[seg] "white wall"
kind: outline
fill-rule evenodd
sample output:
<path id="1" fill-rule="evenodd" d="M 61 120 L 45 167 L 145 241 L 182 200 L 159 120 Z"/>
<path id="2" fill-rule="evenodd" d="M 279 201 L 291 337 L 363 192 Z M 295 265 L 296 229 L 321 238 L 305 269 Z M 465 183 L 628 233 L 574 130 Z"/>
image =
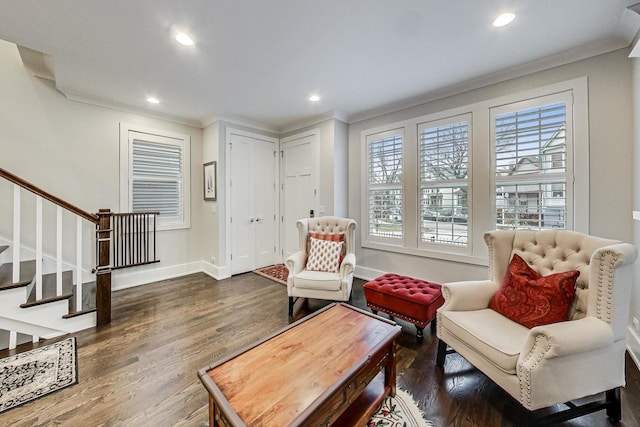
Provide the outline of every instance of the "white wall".
<path id="1" fill-rule="evenodd" d="M 224 217 L 224 180 L 220 177 L 224 177 L 224 162 L 220 162 L 219 150 L 220 136 L 220 127 L 217 121 L 203 129 L 203 151 L 202 158 L 203 164 L 212 161 L 217 161 L 217 178 L 216 201 L 211 201 L 203 202 L 202 209 L 202 218 L 203 224 L 202 233 L 203 259 L 209 269 L 211 274 L 215 277 L 221 277 L 218 268 L 223 262 L 224 258 L 221 258 L 221 253 L 224 253 L 224 249 L 220 249 L 221 233 L 225 231 L 219 227 L 219 223 Z"/>
<path id="2" fill-rule="evenodd" d="M 169 277 L 175 271 L 187 272 L 193 269 L 193 265 L 203 259 L 202 242 L 202 129 L 69 100 L 56 90 L 52 82 L 33 77 L 23 65 L 15 45 L 0 40 L 0 143 L 0 166 L 41 188 L 89 212 L 104 208 L 119 212 L 119 123 L 124 122 L 189 135 L 191 139 L 191 229 L 158 232 L 158 256 L 162 263 L 119 271 L 114 277 L 114 289 L 119 286 L 118 275 L 123 276 L 122 283 L 135 284 L 143 271 L 153 271 L 155 278 Z M 3 197 L 0 210 L 0 235 L 11 237 L 11 221 L 10 204 Z M 93 260 L 94 245 L 88 244 L 85 260 Z M 73 246 L 65 244 L 65 258 L 69 258 Z M 86 237 L 90 243 L 93 238 L 90 223 Z M 7 192 L 6 183 L 4 187 L 3 195 Z"/>
<path id="3" fill-rule="evenodd" d="M 638 121 L 640 118 L 640 58 L 634 58 L 632 67 L 633 119 L 635 117 L 633 129 L 633 165 L 632 169 L 633 197 L 633 209 L 640 212 L 640 122 Z M 631 308 L 630 319 L 636 318 L 640 320 L 640 290 L 637 284 L 640 283 L 640 269 L 636 267 L 634 271 L 634 286 L 631 297 Z M 628 336 L 628 345 L 631 350 L 637 365 L 640 369 L 640 332 L 636 330 L 631 321 Z M 633 243 L 640 249 L 640 221 L 634 221 L 633 234 Z"/>
<path id="4" fill-rule="evenodd" d="M 325 207 L 324 212 L 319 212 L 317 216 L 326 215 L 347 216 L 347 205 L 348 191 L 347 176 L 348 164 L 348 147 L 347 132 L 348 126 L 343 122 L 332 118 L 321 122 L 295 129 L 279 136 L 283 138 L 313 129 L 319 129 L 320 157 L 320 176 L 319 205 Z"/>
<path id="5" fill-rule="evenodd" d="M 365 189 L 361 180 L 361 131 L 388 124 L 540 87 L 584 76 L 588 76 L 590 167 L 590 234 L 627 241 L 633 241 L 631 218 L 632 164 L 631 67 L 628 57 L 629 50 L 625 49 L 463 93 L 351 124 L 349 128 L 349 194 L 354 196 L 349 198 L 349 216 L 361 219 L 361 201 L 359 195 Z M 359 275 L 369 278 L 383 272 L 396 272 L 440 282 L 483 278 L 487 276 L 486 267 L 381 251 L 361 247 L 358 236 L 357 254 Z M 635 311 L 640 309 L 636 304 Z"/>

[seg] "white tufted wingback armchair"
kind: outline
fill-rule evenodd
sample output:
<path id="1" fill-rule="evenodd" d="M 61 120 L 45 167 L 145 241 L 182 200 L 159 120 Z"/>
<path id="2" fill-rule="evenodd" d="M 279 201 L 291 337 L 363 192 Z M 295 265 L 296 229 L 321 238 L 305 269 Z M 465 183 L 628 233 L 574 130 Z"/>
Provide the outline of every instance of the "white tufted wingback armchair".
<path id="1" fill-rule="evenodd" d="M 289 317 L 293 315 L 294 302 L 300 297 L 305 298 L 313 298 L 338 301 L 346 301 L 350 300 L 353 278 L 353 274 L 356 264 L 356 259 L 354 251 L 356 222 L 352 219 L 329 216 L 302 219 L 296 222 L 299 236 L 299 250 L 286 259 L 285 264 L 289 272 L 287 283 L 287 291 L 289 299 Z M 325 235 L 343 235 L 345 251 L 344 256 L 337 272 L 313 271 L 305 269 L 309 250 L 309 233 L 313 233 Z"/>
<path id="2" fill-rule="evenodd" d="M 619 420 L 621 416 L 619 388 L 625 384 L 625 360 L 626 338 L 632 283 L 632 267 L 638 253 L 633 245 L 565 230 L 543 230 L 539 231 L 493 231 L 484 234 L 489 254 L 489 280 L 448 283 L 441 287 L 445 301 L 437 315 L 437 334 L 439 341 L 437 365 L 444 367 L 446 354 L 457 352 L 501 387 L 525 408 L 518 424 L 557 422 L 582 415 L 575 407 L 542 417 L 531 411 L 603 392 L 606 398 L 590 411 L 605 409 L 610 419 Z M 491 299 L 500 286 L 513 254 L 517 254 L 542 275 L 578 270 L 580 274 L 576 283 L 576 296 L 567 321 L 540 326 L 529 329 L 488 308 Z"/>

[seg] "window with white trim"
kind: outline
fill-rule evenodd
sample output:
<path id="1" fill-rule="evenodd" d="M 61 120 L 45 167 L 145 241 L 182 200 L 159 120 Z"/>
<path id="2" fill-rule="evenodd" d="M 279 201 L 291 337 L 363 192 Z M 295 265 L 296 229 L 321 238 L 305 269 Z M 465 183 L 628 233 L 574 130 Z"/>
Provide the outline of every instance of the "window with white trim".
<path id="1" fill-rule="evenodd" d="M 495 209 L 496 227 L 500 229 L 534 229 L 571 228 L 572 224 L 567 222 L 571 217 L 568 213 L 569 205 L 567 195 L 571 193 L 572 176 L 571 163 L 565 160 L 570 157 L 571 142 L 571 97 L 569 92 L 534 99 L 493 108 L 491 112 L 492 134 L 495 174 Z"/>
<path id="2" fill-rule="evenodd" d="M 121 125 L 121 210 L 129 212 L 159 212 L 157 223 L 158 230 L 190 228 L 190 149 L 189 136 L 131 126 Z"/>
<path id="3" fill-rule="evenodd" d="M 482 265 L 486 265 L 487 248 L 483 240 L 483 233 L 496 228 L 513 229 L 537 229 L 562 228 L 589 233 L 589 149 L 587 77 L 575 79 L 429 114 L 362 130 L 362 212 L 361 245 L 366 248 Z"/>
<path id="4" fill-rule="evenodd" d="M 368 219 L 367 228 L 369 237 L 376 240 L 399 241 L 403 238 L 403 130 L 394 130 L 370 135 L 367 138 L 367 160 L 368 168 L 367 179 Z"/>
<path id="5" fill-rule="evenodd" d="M 421 243 L 435 243 L 453 246 L 467 246 L 468 239 L 469 161 L 471 114 L 465 115 L 418 125 L 419 151 L 419 223 Z"/>

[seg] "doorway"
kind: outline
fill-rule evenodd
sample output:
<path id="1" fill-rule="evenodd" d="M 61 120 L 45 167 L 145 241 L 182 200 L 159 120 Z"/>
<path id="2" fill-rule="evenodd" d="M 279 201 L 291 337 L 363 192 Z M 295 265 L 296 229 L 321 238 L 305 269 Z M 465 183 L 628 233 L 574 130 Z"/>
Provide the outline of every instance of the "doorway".
<path id="1" fill-rule="evenodd" d="M 296 226 L 296 221 L 302 218 L 309 217 L 312 210 L 316 216 L 318 215 L 319 185 L 319 130 L 315 129 L 310 131 L 285 138 L 281 140 L 281 216 L 281 233 L 282 255 L 283 260 L 299 249 L 298 233 Z"/>
<path id="2" fill-rule="evenodd" d="M 277 263 L 278 234 L 277 211 L 278 204 L 277 183 L 278 177 L 277 140 L 261 135 L 229 129 L 227 135 L 230 171 L 230 201 L 229 230 L 231 274 L 239 274 Z"/>

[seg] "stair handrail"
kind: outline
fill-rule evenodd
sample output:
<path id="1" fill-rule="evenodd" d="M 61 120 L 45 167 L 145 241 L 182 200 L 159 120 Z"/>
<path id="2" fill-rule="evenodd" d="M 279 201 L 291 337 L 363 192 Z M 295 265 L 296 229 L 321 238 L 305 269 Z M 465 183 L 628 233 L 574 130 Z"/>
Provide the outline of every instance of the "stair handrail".
<path id="1" fill-rule="evenodd" d="M 65 201 L 38 187 L 2 168 L 0 168 L 0 176 L 17 185 L 73 213 L 97 225 L 99 221 L 98 215 L 90 213 L 70 203 Z"/>
<path id="2" fill-rule="evenodd" d="M 38 196 L 68 211 L 77 216 L 95 224 L 96 228 L 97 247 L 96 260 L 97 264 L 96 269 L 96 304 L 97 326 L 101 326 L 110 323 L 111 319 L 111 277 L 110 246 L 111 240 L 110 236 L 111 230 L 110 225 L 112 212 L 108 209 L 100 209 L 98 214 L 92 214 L 38 187 L 10 172 L 3 168 L 0 168 L 0 177 L 4 178 L 14 184 L 33 193 Z M 81 280 L 79 279 L 77 285 L 81 286 Z"/>

